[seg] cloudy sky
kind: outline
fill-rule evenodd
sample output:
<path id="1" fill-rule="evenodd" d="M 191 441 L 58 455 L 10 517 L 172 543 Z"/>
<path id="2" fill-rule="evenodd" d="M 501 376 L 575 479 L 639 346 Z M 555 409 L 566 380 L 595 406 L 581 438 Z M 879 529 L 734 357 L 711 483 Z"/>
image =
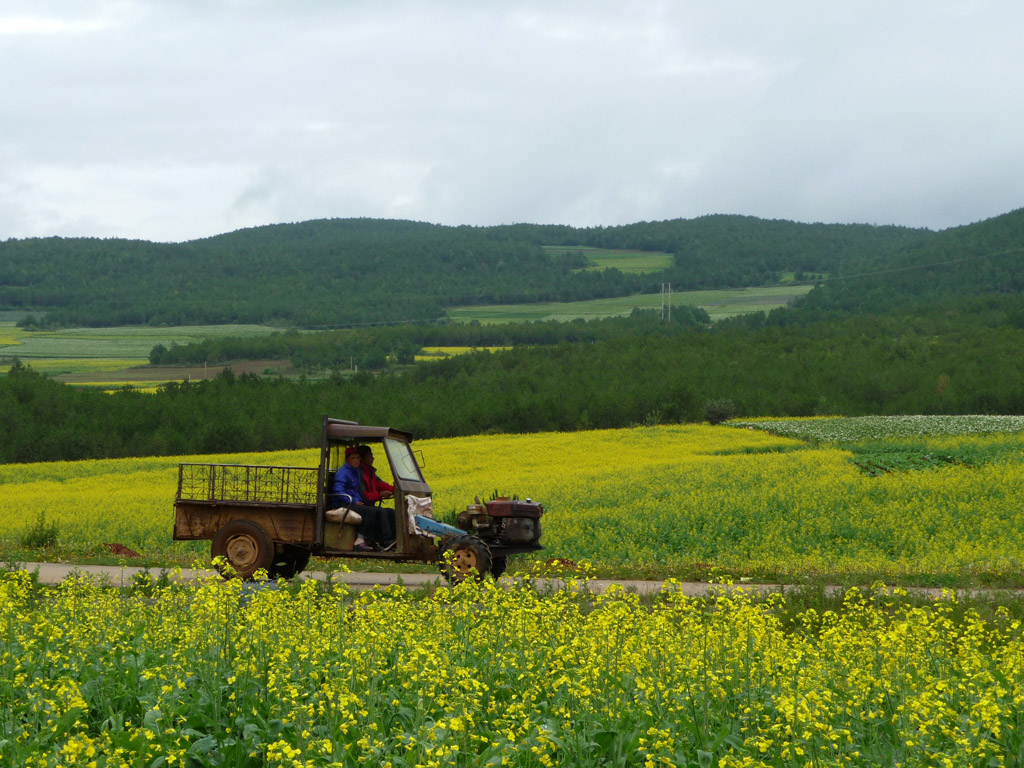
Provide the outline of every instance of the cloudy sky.
<path id="1" fill-rule="evenodd" d="M 924 0 L 854 2 L 518 0 L 0 0 L 0 239 L 54 235 L 186 240 L 255 225 L 330 217 L 402 218 L 448 224 L 555 223 L 590 226 L 728 213 L 804 221 L 889 223 L 937 229 L 969 223 L 1024 206 L 1024 44 L 1024 3 Z"/>

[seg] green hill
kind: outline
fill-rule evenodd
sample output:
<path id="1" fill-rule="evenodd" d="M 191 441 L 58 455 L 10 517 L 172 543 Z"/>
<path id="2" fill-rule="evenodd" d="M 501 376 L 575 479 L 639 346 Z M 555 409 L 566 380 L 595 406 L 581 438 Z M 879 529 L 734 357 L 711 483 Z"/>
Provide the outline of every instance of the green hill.
<path id="1" fill-rule="evenodd" d="M 0 241 L 0 310 L 32 310 L 47 325 L 80 325 L 261 323 L 310 327 L 442 318 L 445 306 L 580 300 L 658 291 L 661 282 L 672 282 L 677 289 L 740 287 L 778 281 L 784 273 L 842 273 L 890 263 L 898 253 L 926 247 L 939 236 L 926 230 L 860 225 L 802 224 L 737 216 L 709 216 L 700 218 L 593 228 L 525 224 L 493 227 L 451 227 L 407 221 L 359 219 L 334 219 L 258 227 L 180 244 L 92 238 L 46 238 Z M 568 249 L 547 248 L 543 245 L 639 250 L 671 254 L 670 265 L 660 271 L 631 275 L 617 269 L 588 270 L 586 259 Z"/>
<path id="2" fill-rule="evenodd" d="M 53 238 L 0 243 L 0 306 L 45 311 L 49 323 L 80 325 L 254 323 L 332 325 L 404 319 L 431 319 L 442 315 L 443 296 L 463 297 L 485 286 L 496 295 L 519 293 L 562 280 L 572 271 L 531 245 L 490 239 L 473 232 L 400 221 L 335 220 L 263 227 L 181 244 L 157 244 L 139 241 Z"/>
<path id="3" fill-rule="evenodd" d="M 746 286 L 777 282 L 784 272 L 837 275 L 887 264 L 901 251 L 927 246 L 938 235 L 929 230 L 867 225 L 808 224 L 735 215 L 709 215 L 693 219 L 682 219 L 583 229 L 521 225 L 495 229 L 538 243 L 667 252 L 675 255 L 675 262 L 660 278 L 680 290 Z"/>
<path id="4" fill-rule="evenodd" d="M 864 263 L 861 272 L 847 271 L 826 282 L 797 303 L 796 307 L 780 314 L 815 320 L 847 314 L 906 312 L 924 312 L 938 304 L 948 304 L 983 295 L 1003 296 L 1018 302 L 1024 289 L 1024 208 L 977 223 L 938 232 L 925 245 L 896 252 L 891 259 L 873 263 Z"/>

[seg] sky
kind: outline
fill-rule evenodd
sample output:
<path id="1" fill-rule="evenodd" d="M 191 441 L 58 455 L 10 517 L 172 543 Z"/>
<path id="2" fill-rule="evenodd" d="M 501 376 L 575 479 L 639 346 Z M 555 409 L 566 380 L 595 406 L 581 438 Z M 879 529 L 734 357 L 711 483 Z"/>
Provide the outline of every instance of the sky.
<path id="1" fill-rule="evenodd" d="M 452 225 L 547 223 L 591 227 L 727 213 L 806 222 L 889 224 L 945 230 L 1024 207 L 1024 44 L 1024 3 L 926 0 L 883 1 L 497 0 L 0 0 L 0 238 L 92 236 L 180 242 L 252 226 L 333 217 L 398 218 Z"/>

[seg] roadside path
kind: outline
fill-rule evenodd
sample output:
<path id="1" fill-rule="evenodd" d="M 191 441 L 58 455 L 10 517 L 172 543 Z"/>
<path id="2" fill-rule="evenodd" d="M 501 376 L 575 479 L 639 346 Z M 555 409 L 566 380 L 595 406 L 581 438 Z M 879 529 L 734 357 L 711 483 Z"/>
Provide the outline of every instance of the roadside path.
<path id="1" fill-rule="evenodd" d="M 48 585 L 57 585 L 71 574 L 80 573 L 95 577 L 120 587 L 131 585 L 137 575 L 147 572 L 156 579 L 165 571 L 169 578 L 176 578 L 186 582 L 218 575 L 214 570 L 185 568 L 180 570 L 180 576 L 173 576 L 171 569 L 147 568 L 132 566 L 82 565 L 59 563 L 44 563 L 31 562 L 18 564 L 29 573 L 37 573 L 39 582 Z M 375 586 L 385 586 L 399 583 L 411 588 L 440 586 L 445 583 L 439 574 L 367 572 L 335 572 L 329 575 L 335 582 L 343 582 L 354 588 L 371 588 Z M 629 591 L 645 594 L 656 592 L 662 588 L 663 581 L 621 580 L 595 580 L 591 582 L 594 591 L 603 591 L 613 584 L 619 584 Z M 681 587 L 686 594 L 696 596 L 708 593 L 713 585 L 697 582 L 687 582 Z M 321 571 L 310 571 L 300 574 L 299 579 L 311 578 L 323 581 L 327 579 L 329 574 Z M 766 590 L 780 588 L 772 585 L 747 585 L 742 586 Z"/>
<path id="2" fill-rule="evenodd" d="M 182 568 L 179 577 L 169 569 L 126 566 L 86 565 L 30 562 L 19 564 L 22 570 L 37 574 L 40 584 L 57 585 L 73 573 L 85 574 L 119 587 L 131 585 L 138 574 L 147 572 L 156 579 L 163 573 L 184 582 L 216 576 L 216 572 L 211 569 Z M 367 572 L 335 572 L 329 575 L 334 581 L 343 582 L 355 589 L 364 589 L 401 583 L 410 588 L 435 587 L 445 583 L 439 574 Z M 664 582 L 656 580 L 621 580 L 598 579 L 588 582 L 593 592 L 603 592 L 612 585 L 619 585 L 629 592 L 644 594 L 656 593 L 662 589 Z M 689 581 L 679 583 L 678 588 L 684 594 L 695 597 L 704 596 L 722 589 L 724 585 Z M 798 587 L 794 585 L 737 583 L 727 588 L 763 592 L 784 592 Z M 977 588 L 954 590 L 960 595 L 975 595 L 1002 592 L 1021 592 L 1017 590 L 994 590 Z M 935 597 L 943 595 L 942 588 L 907 588 L 908 592 Z M 320 570 L 300 574 L 299 579 L 327 580 L 329 574 Z M 841 591 L 846 587 L 835 586 L 826 588 L 831 592 Z M 550 586 L 558 588 L 558 580 L 550 580 Z"/>

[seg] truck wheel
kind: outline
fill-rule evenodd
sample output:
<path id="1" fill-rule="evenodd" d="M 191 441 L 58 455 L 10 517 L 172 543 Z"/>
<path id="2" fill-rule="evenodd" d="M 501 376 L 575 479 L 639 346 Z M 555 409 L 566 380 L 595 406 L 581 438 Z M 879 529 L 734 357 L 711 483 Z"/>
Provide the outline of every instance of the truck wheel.
<path id="1" fill-rule="evenodd" d="M 461 535 L 450 539 L 441 547 L 439 563 L 441 572 L 450 584 L 460 583 L 475 573 L 476 578 L 480 579 L 492 570 L 492 560 L 490 551 L 485 542 L 475 536 L 469 535 Z M 445 553 L 451 552 L 450 562 L 446 562 Z"/>
<path id="2" fill-rule="evenodd" d="M 261 526 L 249 520 L 235 520 L 220 528 L 214 538 L 211 547 L 211 553 L 214 558 L 223 556 L 234 571 L 233 575 L 246 580 L 251 579 L 257 570 L 263 568 L 269 572 L 273 561 L 274 547 Z M 221 571 L 221 575 L 228 579 L 231 575 L 226 569 Z"/>
<path id="3" fill-rule="evenodd" d="M 495 579 L 497 579 L 506 571 L 507 565 L 507 556 L 492 555 L 490 572 Z"/>
<path id="4" fill-rule="evenodd" d="M 271 578 L 281 578 L 290 579 L 302 572 L 308 564 L 311 555 L 307 550 L 294 549 L 287 549 L 275 557 L 268 572 Z"/>

